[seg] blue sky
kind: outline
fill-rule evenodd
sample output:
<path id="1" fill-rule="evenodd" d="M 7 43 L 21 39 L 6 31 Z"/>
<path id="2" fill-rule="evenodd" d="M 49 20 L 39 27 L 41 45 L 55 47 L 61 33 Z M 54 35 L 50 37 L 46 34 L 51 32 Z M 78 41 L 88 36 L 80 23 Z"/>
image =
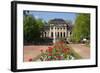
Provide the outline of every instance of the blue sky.
<path id="1" fill-rule="evenodd" d="M 76 13 L 62 12 L 53 12 L 39 11 L 30 11 L 30 15 L 31 13 L 35 18 L 39 18 L 42 19 L 47 22 L 52 19 L 59 18 L 66 20 L 69 20 L 73 22 L 75 21 L 77 13 L 76 15 Z"/>

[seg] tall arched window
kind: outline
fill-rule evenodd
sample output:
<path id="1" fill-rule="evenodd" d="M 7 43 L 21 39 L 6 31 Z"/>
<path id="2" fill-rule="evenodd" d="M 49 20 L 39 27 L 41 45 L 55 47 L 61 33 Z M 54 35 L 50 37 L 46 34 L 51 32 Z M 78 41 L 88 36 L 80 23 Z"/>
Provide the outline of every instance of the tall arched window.
<path id="1" fill-rule="evenodd" d="M 62 31 L 61 33 L 61 38 L 62 36 Z"/>
<path id="2" fill-rule="evenodd" d="M 64 38 L 65 36 L 65 31 L 64 33 Z"/>
<path id="3" fill-rule="evenodd" d="M 51 37 L 53 37 L 53 32 L 51 32 Z"/>
<path id="4" fill-rule="evenodd" d="M 57 37 L 59 37 L 59 33 L 58 31 Z"/>
<path id="5" fill-rule="evenodd" d="M 46 31 L 45 33 L 45 38 L 46 36 Z"/>

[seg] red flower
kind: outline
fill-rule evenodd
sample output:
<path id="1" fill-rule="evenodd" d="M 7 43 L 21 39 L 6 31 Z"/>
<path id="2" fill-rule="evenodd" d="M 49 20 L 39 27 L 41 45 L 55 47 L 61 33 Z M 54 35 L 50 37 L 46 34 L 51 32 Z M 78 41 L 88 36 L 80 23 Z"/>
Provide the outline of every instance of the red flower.
<path id="1" fill-rule="evenodd" d="M 61 56 L 57 56 L 57 57 L 60 61 L 61 57 Z"/>
<path id="2" fill-rule="evenodd" d="M 32 58 L 30 58 L 29 60 L 31 63 L 32 59 Z"/>
<path id="3" fill-rule="evenodd" d="M 52 56 L 52 54 L 48 54 L 48 56 Z"/>
<path id="4" fill-rule="evenodd" d="M 52 49 L 52 47 L 47 47 L 50 49 Z"/>
<path id="5" fill-rule="evenodd" d="M 48 52 L 52 52 L 53 47 L 52 49 L 52 47 L 48 47 Z"/>
<path id="6" fill-rule="evenodd" d="M 69 52 L 70 49 L 69 48 L 65 48 L 61 50 L 63 51 L 61 52 L 65 53 Z"/>
<path id="7" fill-rule="evenodd" d="M 67 53 L 69 51 L 67 50 L 69 49 L 66 48 L 62 49 L 63 54 L 64 53 Z"/>

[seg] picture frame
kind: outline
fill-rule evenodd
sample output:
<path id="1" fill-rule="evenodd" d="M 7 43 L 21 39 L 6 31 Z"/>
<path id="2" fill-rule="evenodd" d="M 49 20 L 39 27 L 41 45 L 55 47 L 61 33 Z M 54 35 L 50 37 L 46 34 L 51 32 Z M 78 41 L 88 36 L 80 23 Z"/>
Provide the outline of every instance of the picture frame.
<path id="1" fill-rule="evenodd" d="M 98 65 L 98 47 L 97 47 L 98 45 L 97 40 L 98 42 L 97 36 L 98 30 L 97 32 L 98 22 L 97 24 L 98 20 L 98 8 L 97 6 L 87 5 L 68 4 L 52 3 L 36 2 L 20 1 L 12 1 L 11 4 L 11 71 L 15 72 L 28 71 L 34 71 L 45 70 L 62 69 L 80 68 L 91 67 L 97 67 Z M 24 54 L 26 59 L 26 54 L 27 50 L 24 50 L 25 46 L 25 42 L 24 37 L 25 32 L 24 32 L 24 25 L 23 27 L 24 21 L 24 11 L 27 15 L 27 11 L 29 14 L 29 11 L 33 15 L 38 18 L 42 17 L 41 15 L 43 14 L 45 16 L 46 16 L 45 14 L 51 14 L 51 18 L 48 15 L 46 19 L 44 16 L 42 19 L 44 18 L 45 22 L 47 18 L 49 20 L 53 17 L 53 13 L 56 17 L 55 18 L 60 15 L 64 13 L 66 13 L 73 14 L 71 13 L 78 14 L 83 14 L 81 13 L 89 14 L 90 16 L 90 34 L 90 40 L 89 38 L 90 43 L 90 47 L 88 48 L 92 50 L 89 50 L 89 58 L 83 59 L 70 60 L 66 61 L 67 60 L 53 61 L 47 61 L 47 60 L 43 62 L 39 61 L 40 62 L 33 61 L 33 58 L 28 60 L 32 62 L 27 62 L 27 60 L 24 61 Z M 41 14 L 38 17 L 34 14 L 38 13 Z M 55 43 L 55 37 L 53 37 L 53 43 Z M 44 44 L 43 41 L 42 44 Z M 82 48 L 81 46 L 80 50 Z M 62 18 L 65 16 L 61 17 Z M 54 33 L 53 36 L 55 35 Z M 61 63 L 60 65 L 58 64 Z M 24 33 L 23 35 L 23 31 Z M 85 38 L 84 40 L 86 40 Z M 33 44 L 32 42 L 31 44 Z M 41 44 L 40 42 L 39 44 Z M 69 17 L 70 19 L 70 16 Z M 84 41 L 83 42 L 84 44 Z M 37 43 L 36 44 L 37 46 Z"/>

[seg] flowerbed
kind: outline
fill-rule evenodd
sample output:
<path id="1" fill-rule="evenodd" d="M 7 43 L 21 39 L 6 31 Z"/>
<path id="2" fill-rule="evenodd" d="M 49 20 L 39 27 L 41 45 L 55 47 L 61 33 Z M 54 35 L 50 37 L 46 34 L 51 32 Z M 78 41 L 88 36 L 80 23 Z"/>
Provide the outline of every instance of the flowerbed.
<path id="1" fill-rule="evenodd" d="M 42 61 L 46 61 L 59 60 L 69 60 L 80 59 L 81 57 L 73 50 L 67 45 L 63 42 L 62 41 L 60 42 L 55 43 L 53 47 L 47 47 L 49 48 L 45 51 L 44 52 L 42 48 L 41 50 L 41 54 L 40 59 Z"/>

